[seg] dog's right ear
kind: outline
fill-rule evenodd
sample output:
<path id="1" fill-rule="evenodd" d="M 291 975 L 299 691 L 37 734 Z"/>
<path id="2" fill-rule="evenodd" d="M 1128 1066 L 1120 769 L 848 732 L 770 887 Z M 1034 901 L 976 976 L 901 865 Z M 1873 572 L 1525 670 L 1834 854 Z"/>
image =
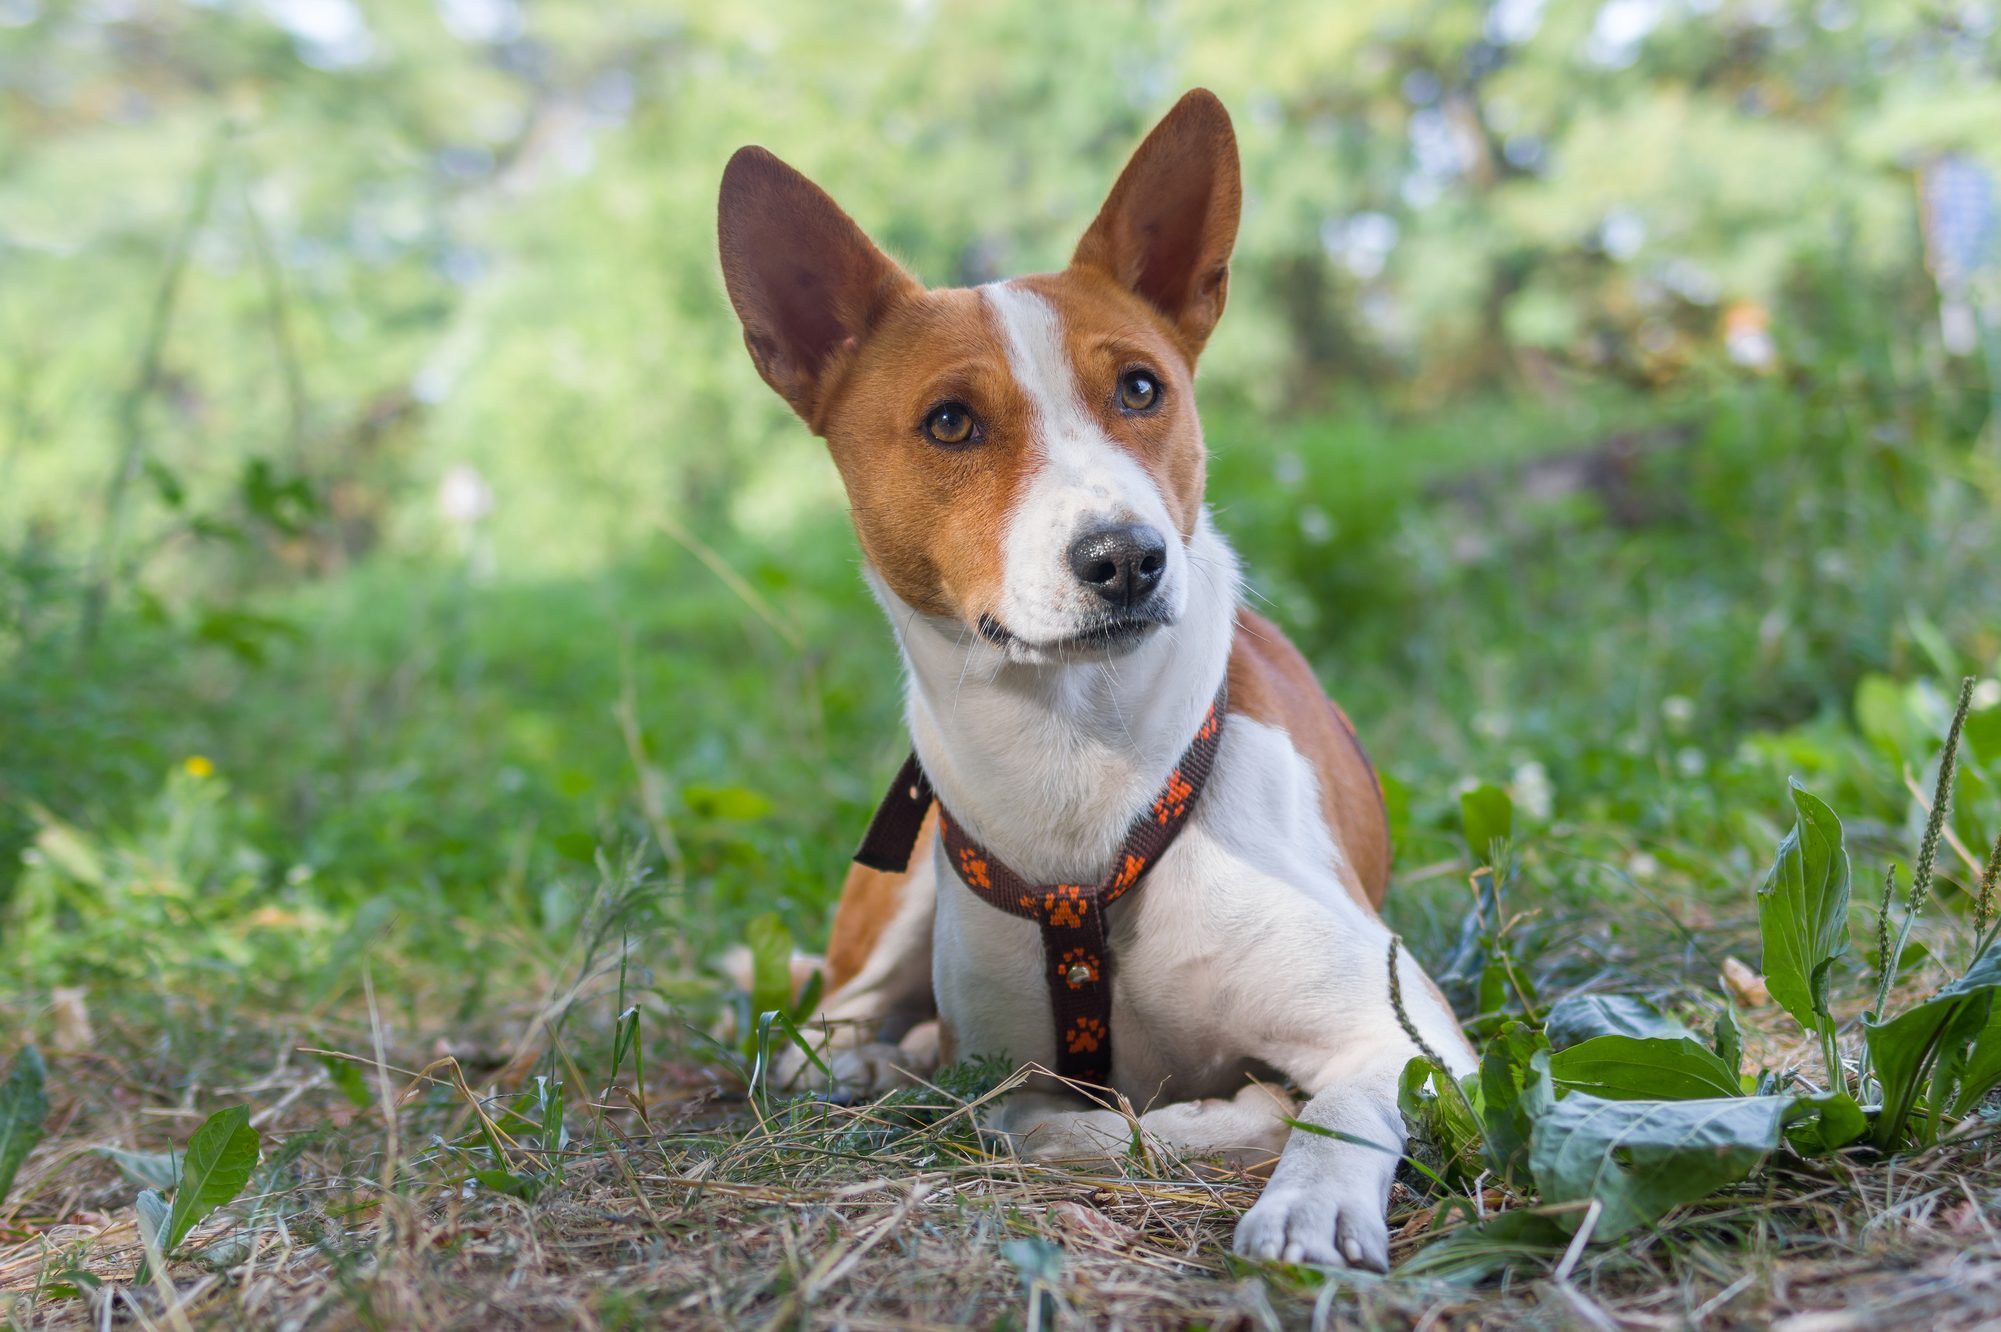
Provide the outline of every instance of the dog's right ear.
<path id="1" fill-rule="evenodd" d="M 743 326 L 746 346 L 762 377 L 817 433 L 830 391 L 884 311 L 899 298 L 920 290 L 914 279 L 880 251 L 823 190 L 763 148 L 748 145 L 733 155 L 722 177 L 719 206 L 720 257 L 728 293 Z"/>

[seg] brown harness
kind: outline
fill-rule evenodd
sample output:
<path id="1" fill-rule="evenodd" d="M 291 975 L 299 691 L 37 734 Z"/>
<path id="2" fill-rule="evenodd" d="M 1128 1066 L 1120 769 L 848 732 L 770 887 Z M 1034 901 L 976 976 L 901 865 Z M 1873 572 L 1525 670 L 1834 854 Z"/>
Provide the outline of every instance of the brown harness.
<path id="1" fill-rule="evenodd" d="M 940 828 L 946 853 L 961 881 L 982 901 L 1009 914 L 1036 921 L 1041 927 L 1045 976 L 1051 999 L 1060 1077 L 1098 1084 L 1108 1083 L 1111 1070 L 1111 956 L 1104 908 L 1138 888 L 1151 868 L 1186 825 L 1211 771 L 1219 744 L 1227 698 L 1227 681 L 1218 691 L 1197 732 L 1149 806 L 1135 819 L 1105 876 L 1097 884 L 1032 885 L 976 843 L 940 804 Z M 906 870 L 925 816 L 937 797 L 914 751 L 902 766 L 853 859 L 885 873 Z"/>

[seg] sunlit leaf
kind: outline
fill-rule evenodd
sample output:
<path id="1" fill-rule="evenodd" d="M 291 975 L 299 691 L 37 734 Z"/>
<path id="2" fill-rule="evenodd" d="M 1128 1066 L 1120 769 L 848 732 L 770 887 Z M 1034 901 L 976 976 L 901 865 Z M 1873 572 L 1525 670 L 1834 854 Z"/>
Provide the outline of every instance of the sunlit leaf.
<path id="1" fill-rule="evenodd" d="M 164 1252 L 171 1252 L 196 1224 L 218 1208 L 233 1200 L 247 1183 L 258 1162 L 260 1151 L 259 1134 L 249 1123 L 248 1107 L 234 1106 L 209 1116 L 191 1139 L 183 1159 L 181 1185 L 176 1189 L 161 1246 Z"/>
<path id="2" fill-rule="evenodd" d="M 2001 947 L 1990 946 L 1964 977 L 1942 988 L 1937 995 L 1882 1021 L 1865 1021 L 1865 1038 L 1884 1096 L 1873 1140 L 1880 1149 L 1897 1146 L 1914 1111 L 1919 1110 L 1928 1080 L 1933 1081 L 1934 1105 L 1923 1136 L 1935 1136 L 1938 1113 L 1949 1110 L 1959 1114 L 1979 1101 L 2001 1078 L 2001 1036 L 1994 1031 L 1995 995 L 2001 988 Z M 1941 1078 L 1931 1077 L 1936 1066 Z"/>
<path id="3" fill-rule="evenodd" d="M 1642 1039 L 1621 1035 L 1603 1035 L 1551 1054 L 1548 1067 L 1559 1091 L 1623 1100 L 1692 1100 L 1741 1095 L 1736 1073 L 1713 1053 L 1692 1038 Z"/>
<path id="4" fill-rule="evenodd" d="M 1798 815 L 1794 826 L 1780 844 L 1775 861 L 1757 895 L 1766 984 L 1774 998 L 1806 1029 L 1822 1032 L 1833 1028 L 1828 995 L 1832 964 L 1849 949 L 1847 916 L 1850 893 L 1850 870 L 1841 823 L 1828 806 L 1794 781 L 1790 790 Z"/>

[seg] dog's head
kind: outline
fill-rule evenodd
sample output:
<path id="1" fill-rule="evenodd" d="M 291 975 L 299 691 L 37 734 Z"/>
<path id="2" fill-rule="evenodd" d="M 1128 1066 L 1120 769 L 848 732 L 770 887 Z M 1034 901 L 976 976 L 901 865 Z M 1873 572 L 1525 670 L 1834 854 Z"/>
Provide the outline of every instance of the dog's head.
<path id="1" fill-rule="evenodd" d="M 720 246 L 726 283 L 759 373 L 829 445 L 847 489 L 863 553 L 885 586 L 915 611 L 974 631 L 1013 660 L 1032 663 L 1124 652 L 1183 613 L 1192 579 L 1187 548 L 1200 516 L 1206 463 L 1192 384 L 1197 357 L 1223 311 L 1241 193 L 1235 137 L 1223 106 L 1200 89 L 1183 98 L 1137 149 L 1064 271 L 970 289 L 927 289 L 879 250 L 823 190 L 766 151 L 748 146 L 731 158 L 720 189 Z"/>

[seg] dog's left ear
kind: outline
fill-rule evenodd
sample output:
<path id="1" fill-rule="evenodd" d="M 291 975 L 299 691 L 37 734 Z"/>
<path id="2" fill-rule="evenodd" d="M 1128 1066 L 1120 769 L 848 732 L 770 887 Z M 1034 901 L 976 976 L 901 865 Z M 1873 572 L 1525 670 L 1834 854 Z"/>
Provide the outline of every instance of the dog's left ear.
<path id="1" fill-rule="evenodd" d="M 1229 260 L 1238 227 L 1241 202 L 1241 181 L 1237 146 L 1228 113 L 1215 94 L 1199 87 L 1185 94 L 1136 150 L 1072 257 L 1073 266 L 1101 269 L 1153 305 L 1174 324 L 1192 360 L 1198 355 L 1222 314 L 1227 293 Z"/>

